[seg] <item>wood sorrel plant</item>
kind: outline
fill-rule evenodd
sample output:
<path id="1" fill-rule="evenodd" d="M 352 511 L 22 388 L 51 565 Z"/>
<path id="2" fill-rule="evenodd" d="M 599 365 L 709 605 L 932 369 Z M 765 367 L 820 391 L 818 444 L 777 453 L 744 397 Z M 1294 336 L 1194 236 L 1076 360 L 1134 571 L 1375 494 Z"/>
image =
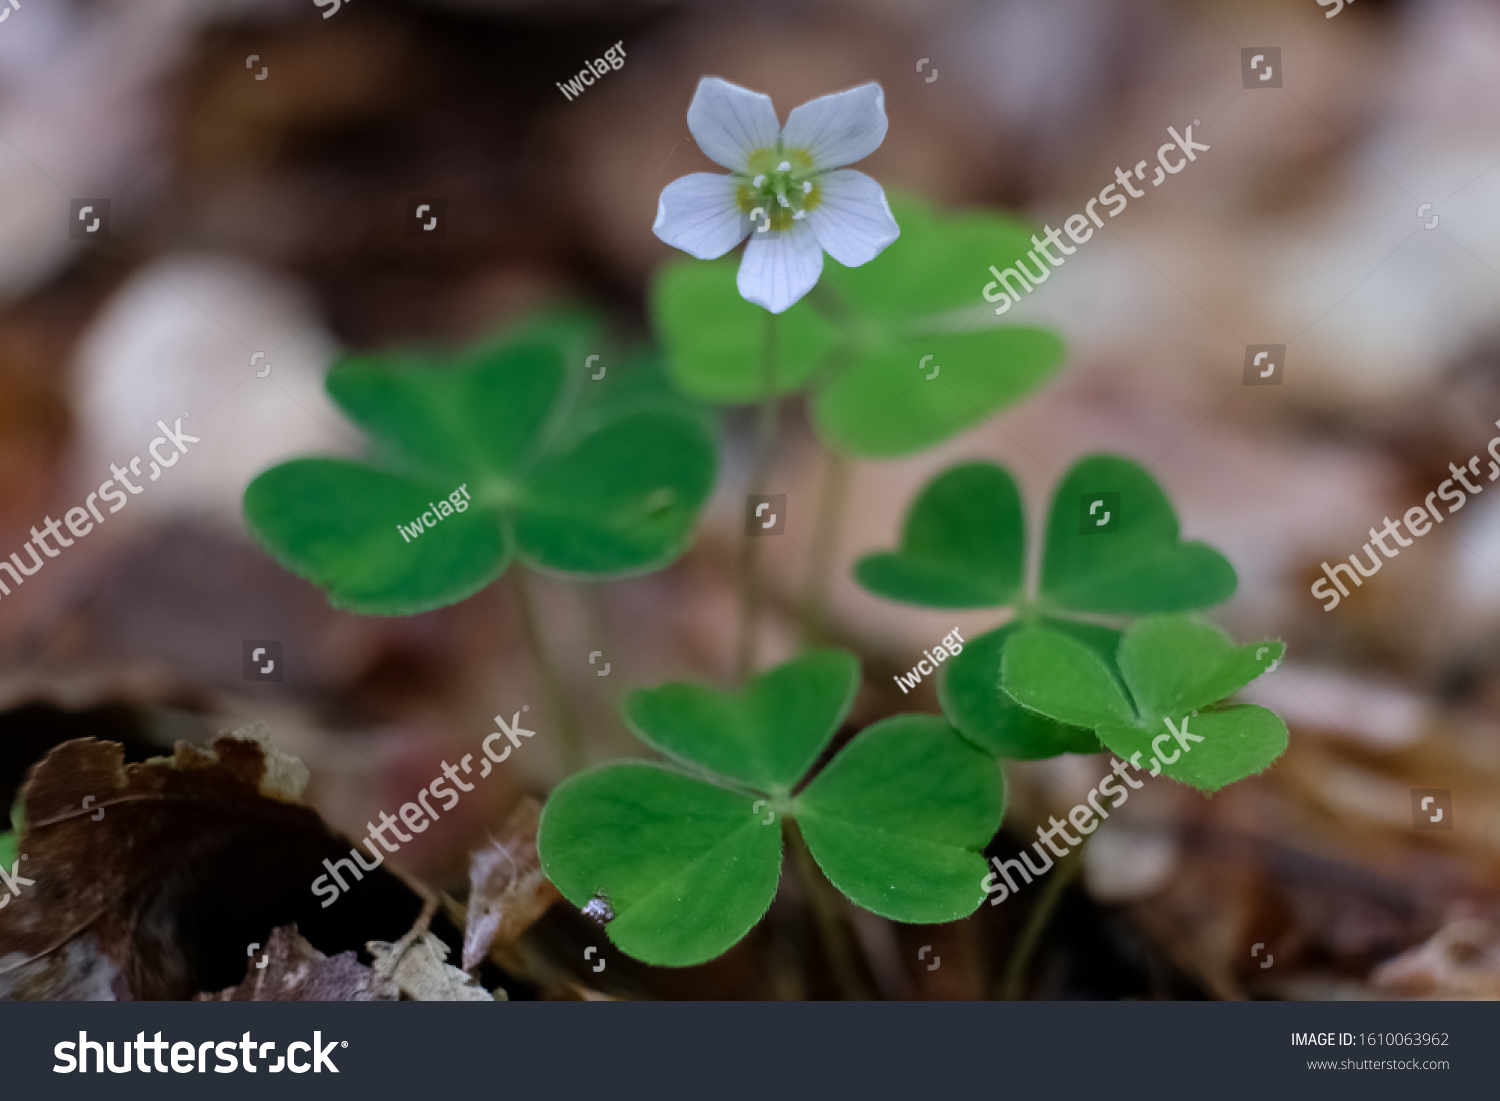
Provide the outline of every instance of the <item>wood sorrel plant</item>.
<path id="1" fill-rule="evenodd" d="M 871 177 L 839 166 L 862 159 L 882 144 L 887 128 L 882 91 L 875 83 L 816 99 L 793 110 L 781 129 L 769 98 L 715 78 L 703 79 L 688 111 L 688 125 L 702 150 L 732 174 L 697 173 L 673 182 L 662 194 L 654 230 L 660 238 L 700 259 L 667 265 L 652 284 L 651 313 L 674 379 L 687 394 L 715 403 L 761 405 L 755 455 L 744 493 L 764 494 L 775 442 L 779 399 L 808 390 L 812 422 L 832 456 L 827 468 L 804 605 L 804 634 L 816 637 L 824 595 L 824 569 L 840 534 L 847 471 L 842 456 L 893 457 L 933 446 L 989 417 L 1043 382 L 1063 361 L 1063 343 L 1047 330 L 1022 326 L 968 328 L 956 314 L 977 301 L 973 273 L 1023 256 L 1032 245 L 1030 231 L 1012 220 L 986 213 L 942 218 L 913 198 L 888 199 Z M 746 541 L 740 560 L 741 630 L 738 665 L 742 677 L 753 668 L 759 595 L 757 541 Z M 749 237 L 740 265 L 718 258 Z"/>
<path id="2" fill-rule="evenodd" d="M 1278 664 L 1285 645 L 1269 640 L 1236 648 L 1219 629 L 1178 616 L 1143 618 L 1123 632 L 1111 666 L 1096 650 L 1062 632 L 1039 626 L 1026 626 L 1008 641 L 1003 654 L 1001 683 L 1006 693 L 1025 707 L 1064 723 L 1093 730 L 1105 747 L 1153 775 L 1161 774 L 1211 792 L 1268 767 L 1287 748 L 1288 732 L 1282 720 L 1267 709 L 1253 705 L 1225 706 L 1220 702 Z"/>
<path id="3" fill-rule="evenodd" d="M 766 912 L 778 887 L 784 829 L 791 845 L 805 844 L 828 879 L 853 902 L 892 920 L 916 923 L 948 922 L 968 915 L 982 902 L 983 849 L 999 827 L 1005 797 L 995 763 L 935 716 L 898 715 L 866 727 L 803 787 L 802 782 L 845 718 L 860 681 L 855 657 L 837 650 L 814 650 L 754 678 L 740 691 L 726 694 L 697 684 L 671 684 L 630 694 L 621 710 L 634 733 L 673 762 L 669 767 L 641 761 L 603 765 L 575 775 L 552 792 L 540 821 L 538 845 L 544 871 L 568 899 L 580 908 L 604 898 L 615 915 L 605 928 L 618 948 L 651 964 L 686 966 L 711 959 L 737 943 Z"/>
<path id="4" fill-rule="evenodd" d="M 965 737 L 996 756 L 1030 759 L 1110 749 L 1140 767 L 1210 792 L 1263 770 L 1285 751 L 1289 737 L 1283 720 L 1266 709 L 1220 702 L 1277 664 L 1285 646 L 1269 641 L 1237 649 L 1219 630 L 1181 616 L 1151 615 L 1199 609 L 1228 599 L 1237 584 L 1233 569 L 1220 553 L 1201 543 L 1179 541 L 1177 518 L 1161 489 L 1144 469 L 1122 458 L 1099 454 L 1081 459 L 1066 473 L 1054 494 L 1035 581 L 1028 583 L 1024 516 L 1019 491 L 1006 470 L 981 461 L 951 467 L 924 487 L 906 516 L 898 550 L 864 557 L 855 568 L 861 585 L 891 600 L 945 609 L 1014 606 L 1013 620 L 967 644 L 939 675 L 939 705 Z M 1056 877 L 1028 916 L 1008 964 L 1003 997 L 1020 997 L 1028 963 L 1070 874 Z M 1142 614 L 1148 617 L 1122 631 L 1109 623 Z"/>
<path id="5" fill-rule="evenodd" d="M 984 461 L 957 465 L 935 477 L 920 493 L 907 513 L 898 550 L 864 557 L 855 568 L 863 587 L 895 601 L 948 609 L 1014 606 L 1015 619 L 967 644 L 938 678 L 943 712 L 965 737 L 997 756 L 1028 759 L 1099 751 L 1103 745 L 1127 757 L 1146 750 L 1171 720 L 1217 703 L 1277 664 L 1285 647 L 1269 641 L 1238 650 L 1216 629 L 1177 616 L 1145 620 L 1123 633 L 1110 620 L 1200 609 L 1228 599 L 1237 584 L 1233 569 L 1224 557 L 1204 543 L 1180 541 L 1176 516 L 1161 489 L 1144 469 L 1123 458 L 1095 454 L 1071 467 L 1053 494 L 1036 583 L 1028 587 L 1023 509 L 1018 489 L 1006 470 Z M 1285 748 L 1288 734 L 1280 718 L 1259 707 L 1208 710 L 1195 721 L 1214 735 L 1165 773 L 1210 791 L 1267 767 Z"/>
<path id="6" fill-rule="evenodd" d="M 946 608 L 1016 606 L 1016 619 L 965 647 L 941 677 L 942 707 L 955 729 L 935 717 L 899 715 L 865 729 L 800 791 L 798 787 L 848 710 L 859 674 L 851 656 L 817 650 L 752 680 L 736 695 L 684 683 L 633 694 L 624 707 L 628 724 L 678 767 L 639 762 L 605 766 L 569 779 L 550 797 L 538 840 L 546 872 L 576 906 L 612 916 L 608 934 L 621 949 L 653 964 L 686 965 L 710 959 L 738 941 L 767 910 L 780 878 L 781 824 L 796 852 L 804 841 L 825 876 L 852 901 L 893 920 L 934 923 L 963 917 L 978 905 L 978 853 L 999 826 L 1003 781 L 984 755 L 1033 758 L 1110 748 L 1131 757 L 1155 746 L 1156 723 L 1197 717 L 1211 738 L 1153 766 L 1210 791 L 1267 766 L 1286 746 L 1285 724 L 1264 709 L 1214 707 L 1281 657 L 1279 642 L 1237 651 L 1217 630 L 1180 618 L 1151 618 L 1122 634 L 1111 619 L 1205 608 L 1230 596 L 1237 581 L 1228 561 L 1203 543 L 1180 543 L 1173 509 L 1147 472 L 1122 458 L 1090 456 L 1066 474 L 1052 506 L 1038 584 L 1028 590 L 1022 502 L 1010 475 L 988 462 L 957 466 L 930 483 L 909 512 L 898 551 L 864 558 L 856 573 L 866 588 L 897 601 Z M 780 131 L 768 98 L 705 79 L 688 116 L 702 149 L 735 175 L 686 177 L 663 192 L 656 233 L 701 259 L 667 266 L 652 285 L 652 314 L 673 378 L 686 393 L 720 404 L 760 402 L 762 420 L 749 492 L 761 492 L 775 435 L 776 399 L 808 389 L 812 424 L 835 454 L 889 458 L 933 446 L 982 421 L 1040 384 L 1062 361 L 1062 344 L 1051 332 L 1019 326 L 962 328 L 957 319 L 976 293 L 972 273 L 1024 254 L 1035 242 L 1021 224 L 989 213 L 943 218 L 913 199 L 889 205 L 870 179 L 848 180 L 850 209 L 862 210 L 868 238 L 858 250 L 837 239 L 846 212 L 824 209 L 840 181 L 817 156 L 789 153 L 810 109 L 849 116 L 841 164 L 878 147 L 886 125 L 879 91 L 868 86 L 799 107 Z M 742 559 L 741 674 L 753 668 L 755 573 L 752 540 Z M 739 269 L 716 259 L 748 235 L 752 238 Z M 826 558 L 838 523 L 821 524 L 813 559 Z M 1120 514 L 1094 522 L 1086 494 Z M 824 514 L 837 515 L 836 494 L 825 491 Z M 825 274 L 821 248 L 835 257 Z"/>
<path id="7" fill-rule="evenodd" d="M 580 577 L 612 577 L 658 569 L 682 554 L 714 480 L 715 444 L 702 423 L 669 398 L 656 399 L 623 380 L 607 391 L 584 390 L 581 355 L 574 370 L 564 366 L 564 352 L 573 342 L 539 326 L 536 337 L 467 352 L 443 367 L 404 355 L 360 355 L 338 362 L 326 381 L 331 398 L 371 437 L 377 462 L 307 457 L 278 465 L 254 478 L 245 493 L 244 508 L 251 529 L 283 565 L 324 589 L 333 605 L 370 615 L 411 615 L 462 600 L 495 580 L 516 557 L 529 566 Z M 407 543 L 398 528 L 463 483 L 474 504 Z"/>
<path id="8" fill-rule="evenodd" d="M 695 173 L 675 181 L 662 192 L 654 230 L 664 241 L 699 258 L 664 267 L 651 289 L 652 316 L 674 379 L 687 394 L 716 403 L 761 405 L 755 455 L 744 493 L 764 494 L 776 435 L 779 399 L 809 389 L 812 421 L 830 452 L 804 607 L 804 634 L 816 637 L 824 594 L 824 569 L 841 529 L 846 468 L 841 456 L 887 457 L 913 453 L 973 426 L 1034 388 L 1062 363 L 1062 342 L 1049 331 L 1021 326 L 970 328 L 954 315 L 977 301 L 973 273 L 1027 254 L 1031 233 L 1015 221 L 985 213 L 943 218 L 909 197 L 890 203 L 876 180 L 842 165 L 859 161 L 880 147 L 888 127 L 880 85 L 868 84 L 801 104 L 780 127 L 770 98 L 711 76 L 701 80 L 687 114 L 688 125 L 702 151 L 732 174 Z M 758 594 L 757 541 L 746 541 L 740 561 L 741 631 L 738 666 L 742 677 L 753 668 Z M 719 258 L 749 237 L 739 268 Z"/>
<path id="9" fill-rule="evenodd" d="M 590 317 L 562 312 L 539 321 L 507 343 L 477 348 L 442 366 L 408 355 L 360 355 L 336 364 L 326 383 L 333 400 L 372 438 L 375 463 L 331 458 L 301 458 L 264 471 L 246 489 L 243 507 L 251 529 L 282 565 L 324 589 L 331 604 L 369 615 L 408 615 L 464 600 L 499 577 L 512 562 L 582 578 L 610 578 L 662 568 L 683 553 L 715 477 L 715 445 L 707 427 L 641 355 L 600 381 L 585 373 L 583 348 L 603 346 Z M 519 616 L 559 729 L 565 763 L 580 766 L 584 753 L 565 690 L 546 653 L 521 570 L 515 576 Z M 425 524 L 418 538 L 403 535 L 403 526 L 434 507 L 445 512 L 441 523 Z M 447 513 L 446 499 L 456 486 L 473 505 Z"/>

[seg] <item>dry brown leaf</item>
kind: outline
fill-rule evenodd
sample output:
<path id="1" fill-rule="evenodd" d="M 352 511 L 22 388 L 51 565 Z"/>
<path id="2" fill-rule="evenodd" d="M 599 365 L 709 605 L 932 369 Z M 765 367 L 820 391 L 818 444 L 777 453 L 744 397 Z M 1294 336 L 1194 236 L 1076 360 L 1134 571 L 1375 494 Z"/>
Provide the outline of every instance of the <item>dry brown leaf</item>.
<path id="1" fill-rule="evenodd" d="M 508 945 L 562 896 L 541 870 L 536 842 L 541 806 L 533 799 L 524 797 L 506 820 L 499 837 L 470 855 L 471 886 L 463 951 L 463 968 L 470 971 L 484 959 L 494 944 Z"/>
<path id="2" fill-rule="evenodd" d="M 195 999 L 201 1001 L 396 1001 L 399 996 L 397 986 L 359 962 L 353 951 L 327 957 L 298 934 L 296 925 L 275 928 L 263 951 L 248 958 L 246 978 L 241 984 L 215 993 L 199 993 Z"/>
<path id="3" fill-rule="evenodd" d="M 33 768 L 24 792 L 28 814 L 19 845 L 30 884 L 0 912 L 0 981 L 14 998 L 39 990 L 68 991 L 74 996 L 179 1000 L 234 980 L 249 942 L 269 939 L 268 930 L 296 922 L 320 943 L 352 948 L 398 919 L 408 928 L 417 900 L 382 867 L 357 886 L 362 897 L 335 912 L 320 910 L 309 889 L 325 858 L 347 857 L 348 842 L 331 833 L 312 808 L 295 803 L 307 781 L 306 768 L 273 748 L 261 727 L 219 737 L 206 749 L 179 742 L 173 755 L 126 766 L 120 744 L 83 738 L 58 745 Z M 368 913 L 375 917 L 357 940 L 338 934 L 337 924 Z M 87 948 L 67 947 L 85 936 Z"/>
<path id="4" fill-rule="evenodd" d="M 503 991 L 493 996 L 477 983 L 469 974 L 445 963 L 449 949 L 442 940 L 425 931 L 420 925 L 396 944 L 374 941 L 367 943 L 367 950 L 375 957 L 374 972 L 397 986 L 404 997 L 419 1001 L 489 1001 L 504 998 Z"/>

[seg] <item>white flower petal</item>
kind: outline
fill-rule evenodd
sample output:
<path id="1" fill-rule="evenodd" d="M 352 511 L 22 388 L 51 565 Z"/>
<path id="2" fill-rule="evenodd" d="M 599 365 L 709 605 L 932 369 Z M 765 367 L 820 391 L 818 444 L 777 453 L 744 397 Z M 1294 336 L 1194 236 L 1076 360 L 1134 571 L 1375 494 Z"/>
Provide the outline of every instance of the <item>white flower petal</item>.
<path id="1" fill-rule="evenodd" d="M 861 160 L 881 145 L 888 127 L 883 91 L 878 83 L 869 83 L 846 91 L 818 98 L 796 107 L 790 114 L 781 138 L 787 148 L 805 150 L 810 154 L 815 168 L 821 170 L 840 167 Z"/>
<path id="2" fill-rule="evenodd" d="M 668 185 L 661 194 L 653 231 L 661 240 L 700 259 L 712 259 L 723 255 L 741 241 L 751 229 L 750 217 L 739 210 L 736 197 L 736 184 L 732 176 L 695 172 Z"/>
<path id="3" fill-rule="evenodd" d="M 823 253 L 815 235 L 804 219 L 785 231 L 753 232 L 737 276 L 737 285 L 742 297 L 774 313 L 783 312 L 803 297 L 817 282 L 823 266 Z"/>
<path id="4" fill-rule="evenodd" d="M 844 169 L 827 173 L 818 178 L 819 204 L 807 212 L 807 219 L 822 248 L 841 264 L 853 267 L 869 262 L 900 236 L 900 229 L 893 216 L 881 186 L 869 176 L 854 170 Z"/>
<path id="5" fill-rule="evenodd" d="M 745 171 L 750 154 L 759 149 L 774 148 L 780 129 L 770 96 L 757 93 L 715 77 L 701 79 L 687 114 L 689 128 L 698 145 L 707 156 L 724 167 L 738 171 Z"/>

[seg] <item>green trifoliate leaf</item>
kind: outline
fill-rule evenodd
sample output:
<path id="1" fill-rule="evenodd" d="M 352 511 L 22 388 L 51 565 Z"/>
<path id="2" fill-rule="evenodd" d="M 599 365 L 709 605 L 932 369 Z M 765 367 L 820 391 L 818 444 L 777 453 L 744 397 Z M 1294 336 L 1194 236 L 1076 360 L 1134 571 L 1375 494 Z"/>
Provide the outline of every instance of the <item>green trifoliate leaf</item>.
<path id="1" fill-rule="evenodd" d="M 1162 607 L 1192 607 L 1226 598 L 1234 588 L 1233 570 L 1220 554 L 1201 544 L 1180 544 L 1172 508 L 1148 474 L 1132 462 L 1109 456 L 1092 456 L 1076 464 L 1058 489 L 1051 512 L 1038 603 L 1059 611 L 1135 613 Z M 1002 686 L 1002 662 L 1009 641 L 1022 627 L 1016 622 L 971 640 L 940 675 L 939 694 L 945 715 L 966 738 L 995 755 L 1025 759 L 1098 750 L 1093 726 L 1106 721 L 1133 721 L 1134 707 L 1115 656 L 1121 637 L 1119 630 L 1031 612 L 1025 622 L 1066 635 L 1094 652 L 1091 658 L 1065 646 L 1065 674 L 1099 690 L 1076 697 L 1052 683 L 1046 662 L 1059 655 L 1043 650 L 1039 661 L 1016 665 L 1015 696 Z M 1020 496 L 1007 472 L 988 463 L 971 463 L 949 468 L 927 485 L 911 506 L 897 551 L 866 556 L 856 567 L 856 577 L 866 588 L 887 598 L 930 607 L 1000 606 L 1020 599 L 1025 555 Z M 1280 645 L 1268 642 L 1241 653 L 1213 629 L 1191 626 L 1181 648 L 1193 663 L 1180 671 L 1181 684 L 1164 685 L 1162 700 L 1192 699 L 1188 707 L 1203 706 L 1233 692 L 1280 657 Z M 1238 654 L 1237 664 L 1221 665 L 1230 653 Z"/>
<path id="2" fill-rule="evenodd" d="M 1018 634 L 1006 647 L 1002 664 L 1004 689 L 1022 703 L 1058 720 L 1091 724 L 1104 745 L 1139 768 L 1211 791 L 1265 769 L 1286 749 L 1288 735 L 1284 722 L 1272 712 L 1253 706 L 1212 706 L 1276 665 L 1284 649 L 1282 643 L 1268 641 L 1237 647 L 1215 628 L 1181 617 L 1154 617 L 1137 622 L 1122 635 L 1116 662 L 1135 705 L 1130 704 L 1102 661 L 1086 647 L 1057 633 L 1033 628 Z"/>
<path id="3" fill-rule="evenodd" d="M 583 389 L 604 383 L 586 372 L 585 356 L 565 370 L 563 357 L 598 339 L 588 318 L 563 311 L 529 326 L 531 342 L 487 346 L 441 368 L 406 357 L 355 357 L 335 367 L 328 390 L 371 437 L 376 454 L 393 466 L 389 472 L 341 460 L 300 459 L 265 472 L 246 490 L 245 511 L 250 528 L 285 566 L 328 590 L 331 602 L 367 614 L 412 614 L 462 600 L 501 574 L 516 550 L 537 568 L 594 576 L 616 576 L 660 567 L 684 551 L 714 479 L 714 443 L 703 418 L 666 393 L 649 369 L 622 359 L 611 391 Z"/>
<path id="4" fill-rule="evenodd" d="M 1208 709 L 1275 666 L 1284 652 L 1284 644 L 1269 640 L 1237 647 L 1215 627 L 1178 616 L 1143 619 L 1125 632 L 1119 647 L 1119 665 L 1140 714 L 1132 726 L 1101 725 L 1098 736 L 1111 749 L 1127 757 L 1137 754 L 1140 765 L 1204 790 L 1214 790 L 1267 768 L 1286 748 L 1289 736 L 1283 721 L 1271 711 L 1251 706 Z"/>
<path id="5" fill-rule="evenodd" d="M 1129 699 L 1107 664 L 1089 645 L 1049 627 L 1027 626 L 1018 631 L 1005 645 L 1001 665 L 1001 685 L 1020 705 L 1070 725 L 1094 728 L 1106 723 L 1125 725 L 1136 723 L 1136 716 Z"/>
<path id="6" fill-rule="evenodd" d="M 514 525 L 520 551 L 529 562 L 547 569 L 591 575 L 614 575 L 658 568 L 681 554 L 690 543 L 694 520 L 712 489 L 715 460 L 713 442 L 695 420 L 673 413 L 644 412 L 609 421 L 569 451 L 542 461 L 516 494 Z"/>
<path id="7" fill-rule="evenodd" d="M 1063 723 L 1020 705 L 1001 688 L 1001 665 L 1006 643 L 1024 625 L 1014 621 L 963 644 L 960 654 L 948 661 L 939 681 L 939 699 L 945 716 L 968 740 L 996 757 L 1025 760 L 1042 759 L 1066 753 L 1091 753 L 1099 751 L 1099 742 L 1092 729 Z M 1089 624 L 1050 619 L 1041 621 L 1051 629 L 1070 635 L 1089 646 L 1110 666 L 1120 635 L 1119 631 Z"/>
<path id="8" fill-rule="evenodd" d="M 901 332 L 872 326 L 862 349 L 817 392 L 812 402 L 813 421 L 826 446 L 855 456 L 885 458 L 909 454 L 938 444 L 978 424 L 1032 391 L 1055 371 L 1065 358 L 1062 340 L 1044 329 L 1013 326 L 946 333 Z"/>
<path id="9" fill-rule="evenodd" d="M 559 351 L 542 343 L 497 348 L 473 355 L 453 367 L 423 367 L 396 357 L 358 356 L 343 360 L 330 372 L 326 388 L 342 409 L 370 434 L 377 447 L 418 471 L 441 478 L 496 479 L 514 477 L 535 452 L 548 419 L 557 413 L 564 387 L 564 367 Z"/>
<path id="10" fill-rule="evenodd" d="M 658 766 L 632 762 L 599 767 L 572 776 L 552 792 L 539 822 L 538 849 L 544 871 L 569 901 L 581 908 L 602 892 L 617 916 L 605 927 L 611 940 L 625 952 L 650 964 L 687 967 L 713 958 L 730 948 L 764 915 L 774 895 L 780 871 L 781 841 L 779 823 L 762 824 L 766 817 L 749 797 Z"/>
<path id="11" fill-rule="evenodd" d="M 759 402 L 767 393 L 767 340 L 772 338 L 770 394 L 779 396 L 800 390 L 842 339 L 838 328 L 803 300 L 777 316 L 741 297 L 736 284 L 739 259 L 729 260 L 680 260 L 665 266 L 653 281 L 650 306 L 655 329 L 664 347 L 671 376 L 685 392 L 701 400 L 727 404 Z"/>
<path id="12" fill-rule="evenodd" d="M 952 467 L 931 481 L 922 491 L 907 514 L 898 551 L 865 556 L 855 567 L 856 578 L 866 589 L 892 600 L 931 607 L 956 608 L 1004 606 L 1015 598 L 1022 582 L 1025 556 L 1024 521 L 1019 492 L 1009 474 L 994 464 L 978 462 Z"/>
<path id="13" fill-rule="evenodd" d="M 283 463 L 259 475 L 245 490 L 244 509 L 251 528 L 283 566 L 326 590 L 331 604 L 367 615 L 407 615 L 463 600 L 498 577 L 512 557 L 512 541 L 500 513 L 466 500 L 458 485 L 437 488 L 346 460 L 312 458 Z M 457 493 L 462 511 L 452 502 L 449 491 Z"/>
<path id="14" fill-rule="evenodd" d="M 1093 613 L 1134 615 L 1191 610 L 1217 604 L 1231 596 L 1237 583 L 1232 565 L 1205 543 L 1179 541 L 1177 520 L 1170 504 L 1150 474 L 1134 463 L 1111 455 L 1094 455 L 1081 460 L 1066 475 L 1054 495 L 1047 526 L 1040 587 L 1041 598 L 1059 608 Z"/>
<path id="15" fill-rule="evenodd" d="M 788 792 L 815 762 L 848 713 L 859 684 L 859 666 L 854 656 L 838 650 L 814 650 L 760 675 L 737 692 L 725 693 L 704 685 L 676 683 L 632 693 L 625 701 L 624 713 L 629 726 L 644 742 L 675 759 L 768 792 Z"/>
<path id="16" fill-rule="evenodd" d="M 810 850 L 829 880 L 854 902 L 891 920 L 920 923 L 953 921 L 972 912 L 982 900 L 985 863 L 982 852 L 1000 825 L 1004 801 L 1003 785 L 995 761 L 962 739 L 941 718 L 902 714 L 877 723 L 858 734 L 795 800 L 795 815 Z"/>
<path id="17" fill-rule="evenodd" d="M 795 799 L 788 796 L 839 726 L 858 682 L 854 658 L 836 651 L 814 651 L 757 678 L 741 693 L 727 694 L 682 684 L 633 693 L 626 705 L 627 721 L 642 737 L 698 771 L 697 776 L 639 762 L 605 766 L 576 775 L 554 791 L 542 816 L 538 843 L 544 870 L 567 898 L 580 908 L 601 894 L 618 916 L 608 925 L 611 938 L 625 951 L 652 964 L 687 965 L 716 956 L 738 941 L 766 910 L 776 887 L 781 856 L 777 819 L 795 818 L 813 855 L 833 883 L 854 901 L 894 920 L 928 923 L 955 920 L 978 907 L 985 868 L 981 852 L 999 826 L 1004 800 L 1003 783 L 993 760 L 934 716 L 897 716 L 862 731 Z"/>

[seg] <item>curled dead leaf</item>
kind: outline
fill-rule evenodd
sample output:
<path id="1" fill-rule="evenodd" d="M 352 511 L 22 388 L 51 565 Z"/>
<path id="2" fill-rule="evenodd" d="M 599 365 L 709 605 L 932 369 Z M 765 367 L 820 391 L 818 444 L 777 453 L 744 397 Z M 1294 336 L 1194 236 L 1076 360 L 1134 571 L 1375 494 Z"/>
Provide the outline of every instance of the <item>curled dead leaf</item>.
<path id="1" fill-rule="evenodd" d="M 562 896 L 541 870 L 536 842 L 541 806 L 533 799 L 524 797 L 505 822 L 498 837 L 470 855 L 470 890 L 462 961 L 465 971 L 475 968 L 496 945 L 508 946 Z"/>
<path id="2" fill-rule="evenodd" d="M 410 928 L 422 901 L 383 866 L 365 874 L 338 908 L 321 909 L 309 886 L 324 871 L 323 860 L 347 858 L 349 842 L 330 832 L 314 809 L 296 802 L 307 782 L 307 768 L 273 748 L 262 727 L 219 737 L 206 749 L 179 742 L 173 755 L 126 766 L 120 744 L 81 738 L 59 744 L 33 768 L 24 791 L 27 821 L 18 841 L 29 884 L 0 911 L 0 997 L 182 999 L 234 983 L 243 975 L 247 944 L 270 940 L 273 928 L 294 923 L 328 952 L 358 947 L 373 935 L 395 936 Z"/>

